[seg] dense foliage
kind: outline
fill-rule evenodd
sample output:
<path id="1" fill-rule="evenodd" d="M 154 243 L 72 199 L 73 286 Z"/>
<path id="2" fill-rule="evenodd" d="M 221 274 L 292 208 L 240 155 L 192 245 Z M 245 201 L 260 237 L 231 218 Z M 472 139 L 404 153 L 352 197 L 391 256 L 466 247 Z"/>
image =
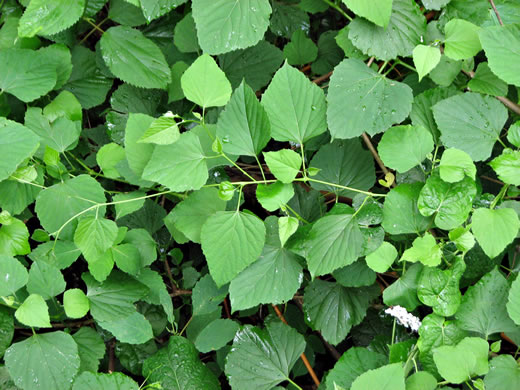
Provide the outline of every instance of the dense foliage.
<path id="1" fill-rule="evenodd" d="M 520 390 L 520 278 L 520 121 L 520 67 L 520 2 L 511 0 L 0 0 L 0 386 L 2 390 L 272 389 L 385 390 L 481 389 Z"/>

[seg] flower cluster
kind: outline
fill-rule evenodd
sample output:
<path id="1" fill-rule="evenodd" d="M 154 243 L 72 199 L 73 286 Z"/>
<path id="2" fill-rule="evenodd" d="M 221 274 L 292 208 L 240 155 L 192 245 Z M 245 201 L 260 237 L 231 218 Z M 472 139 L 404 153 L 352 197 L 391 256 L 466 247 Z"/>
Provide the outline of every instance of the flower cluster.
<path id="1" fill-rule="evenodd" d="M 388 314 L 397 319 L 400 324 L 406 327 L 411 329 L 412 331 L 417 332 L 421 325 L 421 320 L 417 317 L 410 313 L 403 307 L 397 305 L 387 308 L 384 313 Z"/>

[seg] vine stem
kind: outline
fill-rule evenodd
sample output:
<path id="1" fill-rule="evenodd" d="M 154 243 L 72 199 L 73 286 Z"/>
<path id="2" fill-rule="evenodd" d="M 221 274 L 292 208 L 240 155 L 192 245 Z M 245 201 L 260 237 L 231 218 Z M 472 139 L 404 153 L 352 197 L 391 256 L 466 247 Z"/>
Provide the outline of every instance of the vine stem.
<path id="1" fill-rule="evenodd" d="M 503 26 L 504 24 L 493 0 L 489 0 L 489 2 L 491 5 L 494 11 L 495 15 L 496 15 L 500 25 Z"/>
<path id="2" fill-rule="evenodd" d="M 298 178 L 293 181 L 297 181 L 304 182 L 308 181 L 331 186 L 338 188 L 355 192 L 367 195 L 367 196 L 378 197 L 385 197 L 388 195 L 384 194 L 379 194 L 361 190 L 355 188 L 339 185 L 340 184 L 331 183 L 324 181 L 307 177 L 308 178 Z"/>
<path id="3" fill-rule="evenodd" d="M 343 16 L 350 21 L 352 21 L 352 18 L 336 4 L 329 0 L 321 0 L 330 6 L 331 7 L 335 9 Z"/>
<path id="4" fill-rule="evenodd" d="M 320 382 L 316 374 L 306 356 L 304 352 L 300 356 L 301 359 L 308 371 L 316 386 L 320 386 Z M 288 324 L 282 313 L 279 308 L 275 305 L 273 304 L 272 306 L 274 310 L 279 318 L 284 324 L 288 325 Z M 296 384 L 289 379 L 289 380 L 292 384 L 296 385 Z"/>

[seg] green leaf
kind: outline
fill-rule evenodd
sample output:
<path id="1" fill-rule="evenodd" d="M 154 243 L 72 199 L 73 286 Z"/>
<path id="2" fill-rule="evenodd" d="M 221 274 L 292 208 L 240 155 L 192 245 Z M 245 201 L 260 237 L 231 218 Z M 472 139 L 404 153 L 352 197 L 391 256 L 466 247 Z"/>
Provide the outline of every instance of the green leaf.
<path id="1" fill-rule="evenodd" d="M 168 103 L 175 102 L 181 100 L 185 97 L 181 85 L 181 78 L 184 73 L 189 67 L 189 65 L 182 61 L 179 61 L 173 64 L 171 68 L 172 80 L 168 87 Z"/>
<path id="2" fill-rule="evenodd" d="M 74 235 L 74 243 L 81 251 L 87 262 L 94 262 L 106 252 L 114 243 L 116 239 L 118 231 L 116 223 L 110 220 L 93 216 L 82 218 L 79 222 Z"/>
<path id="3" fill-rule="evenodd" d="M 11 344 L 14 334 L 15 328 L 14 323 L 14 319 L 11 311 L 7 307 L 2 307 L 0 310 L 0 329 L 2 329 L 0 336 L 0 356 L 4 357 L 3 356 L 5 351 Z M 2 383 L 0 379 L 0 386 Z"/>
<path id="4" fill-rule="evenodd" d="M 432 152 L 434 145 L 433 139 L 431 133 L 427 131 L 424 127 L 416 127 L 408 125 L 404 126 L 398 126 L 392 127 L 385 132 L 378 146 L 378 150 L 381 158 L 386 166 L 396 170 L 401 173 L 405 172 L 422 163 L 428 154 Z"/>
<path id="5" fill-rule="evenodd" d="M 520 325 L 520 280 L 518 277 L 512 284 L 509 292 L 507 305 L 506 306 L 508 313 L 511 319 L 518 325 Z"/>
<path id="6" fill-rule="evenodd" d="M 490 68 L 493 73 L 509 84 L 520 86 L 520 77 L 514 64 L 520 62 L 520 54 L 515 49 L 520 43 L 520 25 L 516 24 L 510 24 L 505 26 L 492 26 L 481 29 L 479 35 L 482 46 L 488 59 L 488 63 Z"/>
<path id="7" fill-rule="evenodd" d="M 457 149 L 450 148 L 445 150 L 440 161 L 439 170 L 440 177 L 444 182 L 453 183 L 463 180 L 465 176 L 475 180 L 476 168 L 471 158 L 467 153 Z"/>
<path id="8" fill-rule="evenodd" d="M 437 379 L 431 374 L 425 371 L 419 371 L 414 374 L 410 375 L 406 380 L 405 385 L 406 383 L 406 390 L 435 390 L 437 387 Z"/>
<path id="9" fill-rule="evenodd" d="M 29 256 L 31 260 L 39 262 L 44 262 L 55 266 L 60 269 L 63 269 L 68 267 L 77 260 L 81 253 L 79 249 L 70 241 L 63 241 L 59 240 L 57 241 L 51 241 L 41 244 L 30 253 Z"/>
<path id="10" fill-rule="evenodd" d="M 232 309 L 234 311 L 247 309 L 262 304 L 281 304 L 290 301 L 302 283 L 303 275 L 299 256 L 282 247 L 279 237 L 279 222 L 282 218 L 277 221 L 275 217 L 268 217 L 265 223 L 267 228 L 267 238 L 266 243 L 259 258 L 231 281 L 229 288 L 230 298 Z M 254 285 L 254 289 L 247 287 Z"/>
<path id="11" fill-rule="evenodd" d="M 30 294 L 15 312 L 15 316 L 18 321 L 23 324 L 32 327 L 47 328 L 51 327 L 49 314 L 47 305 L 44 299 L 39 294 Z"/>
<path id="12" fill-rule="evenodd" d="M 508 85 L 494 74 L 489 67 L 488 63 L 484 62 L 479 64 L 472 79 L 469 81 L 468 86 L 472 91 L 490 95 L 495 96 L 506 96 L 508 92 Z"/>
<path id="13" fill-rule="evenodd" d="M 278 220 L 279 237 L 282 248 L 289 238 L 295 233 L 299 226 L 299 220 L 295 217 L 280 217 Z"/>
<path id="14" fill-rule="evenodd" d="M 97 372 L 100 360 L 105 356 L 105 343 L 99 334 L 93 329 L 89 327 L 81 327 L 78 331 L 73 334 L 73 338 L 77 345 L 80 358 L 80 367 L 79 372 L 88 371 Z"/>
<path id="15" fill-rule="evenodd" d="M 365 1 L 361 0 L 343 0 L 343 2 L 350 10 L 356 14 L 365 18 L 375 24 L 382 27 L 386 27 L 389 23 L 392 10 L 392 0 L 379 0 L 371 5 Z"/>
<path id="16" fill-rule="evenodd" d="M 355 59 L 344 59 L 335 69 L 331 78 L 328 96 L 327 122 L 333 138 L 355 138 L 364 132 L 373 135 L 384 131 L 394 124 L 402 122 L 410 113 L 413 97 L 411 88 L 404 84 L 391 80 L 369 68 L 362 61 Z"/>
<path id="17" fill-rule="evenodd" d="M 273 152 L 264 152 L 263 154 L 266 164 L 273 175 L 279 180 L 284 183 L 291 183 L 296 177 L 302 165 L 302 160 L 300 155 L 294 151 L 289 149 L 283 149 Z"/>
<path id="18" fill-rule="evenodd" d="M 310 234 L 310 238 L 307 244 L 310 249 L 308 253 L 307 262 L 309 271 L 313 277 L 327 274 L 337 269 L 350 264 L 357 260 L 361 253 L 364 240 L 356 219 L 350 214 L 345 214 L 341 215 L 328 215 L 319 219 L 313 226 Z"/>
<path id="19" fill-rule="evenodd" d="M 445 34 L 444 51 L 445 55 L 455 60 L 461 60 L 473 57 L 482 49 L 479 38 L 479 32 L 481 28 L 470 22 L 462 19 L 451 19 L 445 26 Z"/>
<path id="20" fill-rule="evenodd" d="M 348 389 L 356 378 L 365 372 L 381 367 L 387 362 L 386 356 L 368 349 L 360 347 L 350 347 L 340 358 L 336 363 L 333 369 L 329 371 L 326 377 L 326 382 L 327 388 L 334 388 L 333 384 Z"/>
<path id="21" fill-rule="evenodd" d="M 117 372 L 108 374 L 100 373 L 84 372 L 77 377 L 71 390 L 93 390 L 97 389 L 112 390 L 118 390 L 122 389 L 127 390 L 138 390 L 139 386 L 133 379 L 121 373 Z"/>
<path id="22" fill-rule="evenodd" d="M 224 106 L 230 99 L 232 91 L 231 86 L 224 72 L 218 66 L 213 58 L 207 54 L 203 54 L 202 56 L 198 57 L 184 73 L 181 78 L 181 83 L 182 89 L 186 98 L 204 108 L 216 106 Z"/>
<path id="23" fill-rule="evenodd" d="M 418 200 L 423 183 L 415 182 L 417 183 L 404 183 L 399 185 L 391 190 L 385 199 L 383 210 L 383 219 L 382 226 L 387 233 L 394 234 L 419 233 L 426 230 L 430 225 L 432 218 L 425 217 L 421 215 L 417 207 Z"/>
<path id="24" fill-rule="evenodd" d="M 230 281 L 244 269 L 258 258 L 262 250 L 265 240 L 265 227 L 261 220 L 257 217 L 248 213 L 229 211 L 219 211 L 207 219 L 202 227 L 201 236 L 202 249 L 205 255 L 209 267 L 210 273 L 217 286 L 221 286 Z"/>
<path id="25" fill-rule="evenodd" d="M 490 162 L 490 166 L 494 169 L 498 176 L 500 180 L 508 184 L 516 185 L 520 185 L 520 151 L 514 151 L 510 149 L 504 149 L 501 155 L 497 157 Z"/>
<path id="26" fill-rule="evenodd" d="M 413 61 L 419 77 L 419 83 L 423 77 L 427 75 L 430 71 L 434 69 L 440 61 L 441 57 L 441 53 L 439 48 L 432 46 L 428 46 L 420 44 L 415 47 L 413 51 Z"/>
<path id="27" fill-rule="evenodd" d="M 133 192 L 117 194 L 113 196 L 113 201 L 122 203 L 115 203 L 116 220 L 132 213 L 142 208 L 146 199 L 137 199 L 147 195 L 143 192 L 139 191 L 135 191 Z"/>
<path id="28" fill-rule="evenodd" d="M 222 142 L 224 152 L 228 154 L 236 155 L 257 156 L 270 140 L 270 124 L 268 116 L 263 107 L 257 99 L 253 90 L 243 81 L 235 90 L 230 100 L 219 117 L 217 131 L 217 135 Z"/>
<path id="29" fill-rule="evenodd" d="M 77 346 L 72 336 L 64 332 L 59 331 L 51 333 L 36 334 L 20 342 L 14 344 L 7 350 L 4 358 L 10 375 L 17 386 L 26 390 L 52 389 L 57 390 L 69 390 L 80 365 Z"/>
<path id="30" fill-rule="evenodd" d="M 140 273 L 141 269 L 141 258 L 140 253 L 138 249 L 135 245 L 131 244 L 122 244 L 110 248 L 111 255 L 115 263 L 119 269 L 131 275 L 136 276 Z"/>
<path id="31" fill-rule="evenodd" d="M 396 259 L 398 254 L 396 249 L 391 243 L 387 242 L 383 242 L 383 244 L 374 252 L 366 256 L 366 262 L 369 267 L 376 272 L 383 273 L 387 271 Z"/>
<path id="32" fill-rule="evenodd" d="M 30 252 L 29 237 L 29 232 L 25 224 L 19 220 L 14 218 L 7 224 L 3 224 L 0 229 L 0 255 L 4 255 L 11 256 L 28 254 Z"/>
<path id="33" fill-rule="evenodd" d="M 378 59 L 386 61 L 393 59 L 399 56 L 407 57 L 411 55 L 413 50 L 421 41 L 426 32 L 426 21 L 417 4 L 406 0 L 393 0 L 391 17 L 387 26 L 381 27 L 374 24 L 363 18 L 356 17 L 350 24 L 349 37 L 355 46 L 364 53 L 370 56 L 374 56 Z M 376 7 L 372 6 L 373 11 Z"/>
<path id="34" fill-rule="evenodd" d="M 290 199 L 294 196 L 294 192 L 293 185 L 277 181 L 277 182 L 270 184 L 257 184 L 256 196 L 260 204 L 267 210 L 272 212 L 277 210 L 287 204 Z"/>
<path id="35" fill-rule="evenodd" d="M 6 296 L 13 295 L 21 288 L 27 284 L 29 277 L 26 268 L 16 259 L 10 256 L 0 255 L 0 278 L 3 282 L 0 286 L 0 296 Z"/>
<path id="36" fill-rule="evenodd" d="M 147 38 L 139 31 L 126 26 L 114 26 L 105 31 L 100 40 L 100 45 L 104 61 L 110 70 L 115 76 L 128 83 L 138 87 L 147 88 L 155 88 L 166 89 L 167 85 L 171 82 L 171 76 L 170 69 L 159 47 L 152 41 Z"/>
<path id="37" fill-rule="evenodd" d="M 152 122 L 150 126 L 141 137 L 137 142 L 144 143 L 150 143 L 162 145 L 166 145 L 171 144 L 175 142 L 179 139 L 180 133 L 176 122 L 175 121 L 175 117 L 170 111 L 162 116 L 156 119 Z"/>
<path id="38" fill-rule="evenodd" d="M 484 382 L 487 390 L 498 390 L 506 388 L 514 389 L 520 387 L 520 369 L 517 363 L 513 357 L 509 355 L 501 355 L 493 358 L 490 362 L 489 373 L 484 377 Z"/>
<path id="39" fill-rule="evenodd" d="M 71 318 L 80 318 L 84 317 L 87 313 L 90 307 L 89 301 L 88 299 L 82 290 L 76 288 L 65 291 L 63 298 L 63 303 L 66 315 Z"/>
<path id="40" fill-rule="evenodd" d="M 131 344 L 142 344 L 153 338 L 153 330 L 150 323 L 142 313 L 134 312 L 128 316 L 115 319 L 111 321 L 103 322 L 105 321 L 98 321 L 99 326 L 113 334 L 120 342 Z"/>
<path id="41" fill-rule="evenodd" d="M 455 346 L 441 346 L 434 351 L 433 356 L 435 362 L 441 376 L 450 382 L 456 384 L 462 383 L 474 376 L 487 374 L 488 370 L 488 359 L 489 345 L 487 341 L 476 337 L 466 337 Z"/>
<path id="42" fill-rule="evenodd" d="M 509 317 L 506 308 L 509 285 L 505 279 L 496 268 L 489 273 L 483 276 L 478 283 L 468 288 L 462 300 L 461 306 L 456 314 L 457 323 L 460 328 L 480 334 L 487 339 L 489 335 L 500 332 L 515 332 L 516 326 Z"/>
<path id="43" fill-rule="evenodd" d="M 188 0 L 138 0 L 138 3 L 140 3 L 143 14 L 147 21 L 150 22 L 155 19 L 159 18 L 161 16 L 166 14 L 178 6 L 186 2 Z"/>
<path id="44" fill-rule="evenodd" d="M 225 372 L 232 388 L 252 388 L 260 390 L 269 390 L 281 382 L 289 379 L 289 373 L 301 354 L 305 349 L 305 340 L 296 330 L 280 322 L 269 322 L 264 330 L 248 325 L 243 326 L 236 334 L 231 352 L 227 356 L 225 368 Z"/>
<path id="45" fill-rule="evenodd" d="M 166 218 L 180 231 L 193 242 L 200 243 L 200 236 L 202 227 L 208 218 L 219 211 L 224 211 L 226 207 L 226 202 L 220 199 L 218 195 L 218 190 L 214 188 L 202 188 L 201 190 L 193 192 L 185 199 L 178 204 Z"/>
<path id="46" fill-rule="evenodd" d="M 353 197 L 357 192 L 314 181 L 315 180 L 336 184 L 365 191 L 370 189 L 375 184 L 375 170 L 373 158 L 370 152 L 364 149 L 358 139 L 352 140 L 337 140 L 331 143 L 323 145 L 314 156 L 310 163 L 311 167 L 321 169 L 315 176 L 311 178 L 311 185 L 314 189 L 333 193 L 339 196 Z"/>
<path id="47" fill-rule="evenodd" d="M 197 135 L 191 132 L 184 132 L 180 137 L 178 141 L 172 144 L 166 145 L 158 145 L 154 150 L 150 160 L 144 169 L 142 177 L 146 180 L 155 181 L 167 187 L 171 190 L 180 192 L 188 190 L 193 190 L 200 189 L 206 182 L 208 178 L 208 171 L 203 150 Z"/>
<path id="48" fill-rule="evenodd" d="M 175 25 L 174 32 L 174 44 L 181 52 L 186 53 L 191 53 L 200 51 L 199 44 L 197 38 L 197 32 L 194 20 L 191 11 L 181 20 Z"/>
<path id="49" fill-rule="evenodd" d="M 278 141 L 291 141 L 301 144 L 326 131 L 326 105 L 324 93 L 317 85 L 313 83 L 298 70 L 285 63 L 275 74 L 269 86 L 262 96 L 262 103 L 269 117 L 271 124 L 271 136 Z"/>
<path id="50" fill-rule="evenodd" d="M 420 303 L 417 297 L 417 288 L 421 272 L 424 268 L 421 263 L 417 263 L 408 268 L 404 274 L 396 281 L 386 288 L 383 292 L 383 300 L 386 305 L 391 306 L 399 305 L 405 307 L 410 312 L 414 310 Z"/>
<path id="51" fill-rule="evenodd" d="M 216 390 L 220 389 L 219 383 L 212 371 L 199 360 L 198 353 L 193 344 L 185 338 L 180 336 L 171 336 L 167 347 L 161 349 L 151 357 L 145 360 L 143 367 L 143 373 L 151 383 L 158 382 L 166 389 L 179 390 L 189 389 Z"/>
<path id="52" fill-rule="evenodd" d="M 111 178 L 117 178 L 121 176 L 116 167 L 116 166 L 120 161 L 124 160 L 126 156 L 125 151 L 121 146 L 115 143 L 109 143 L 102 146 L 98 151 L 96 155 L 96 161 L 99 166 L 103 172 L 106 177 Z"/>
<path id="53" fill-rule="evenodd" d="M 352 383 L 351 390 L 364 390 L 369 389 L 390 390 L 405 390 L 405 378 L 404 369 L 402 363 L 394 363 L 377 368 L 373 370 L 370 370 L 362 374 Z"/>
<path id="54" fill-rule="evenodd" d="M 406 249 L 401 256 L 401 261 L 405 260 L 411 262 L 420 262 L 425 265 L 431 267 L 437 266 L 441 263 L 442 251 L 432 234 L 426 232 L 423 237 L 419 237 L 414 240 L 411 248 Z"/>
<path id="55" fill-rule="evenodd" d="M 196 24 L 199 43 L 204 52 L 212 55 L 226 53 L 239 49 L 243 49 L 254 45 L 263 38 L 269 24 L 269 19 L 272 10 L 268 0 L 248 0 L 237 7 L 235 0 L 194 0 L 192 5 L 193 15 Z"/>
<path id="56" fill-rule="evenodd" d="M 2 156 L 0 163 L 0 181 L 7 179 L 25 159 L 32 156 L 37 149 L 39 144 L 39 139 L 26 127 L 16 122 L 8 120 L 4 118 L 0 118 L 0 136 L 2 140 L 0 143 L 0 153 Z"/>
<path id="57" fill-rule="evenodd" d="M 441 134 L 441 140 L 445 146 L 459 149 L 469 154 L 474 161 L 482 161 L 490 157 L 492 149 L 507 119 L 507 109 L 494 98 L 474 93 L 464 93 L 441 101 L 433 106 L 433 113 Z"/>
<path id="58" fill-rule="evenodd" d="M 459 282 L 466 268 L 464 261 L 461 258 L 457 257 L 449 270 L 441 270 L 437 268 L 425 267 L 422 272 L 419 281 L 417 293 L 418 297 L 422 303 L 431 307 L 436 315 L 448 317 L 454 315 L 459 307 L 462 297 L 459 288 Z"/>
<path id="59" fill-rule="evenodd" d="M 352 327 L 359 324 L 363 320 L 372 299 L 378 295 L 378 289 L 373 287 L 357 288 L 347 288 L 335 283 L 315 279 L 305 290 L 303 308 L 309 322 L 314 330 L 319 330 L 323 336 L 325 340 L 335 345 L 344 340 Z"/>
<path id="60" fill-rule="evenodd" d="M 27 291 L 31 294 L 38 294 L 46 300 L 61 294 L 66 289 L 66 284 L 63 276 L 59 269 L 55 266 L 44 262 L 32 262 L 29 274 L 29 279 L 27 285 Z"/>
<path id="61" fill-rule="evenodd" d="M 520 227 L 520 222 L 517 213 L 512 209 L 507 208 L 494 210 L 483 208 L 479 208 L 474 211 L 472 219 L 471 229 L 476 239 L 486 254 L 491 258 L 498 256 L 516 237 Z"/>
<path id="62" fill-rule="evenodd" d="M 40 35 L 54 35 L 66 29 L 76 23 L 82 15 L 85 7 L 85 0 L 75 0 L 71 1 L 65 0 L 59 0 L 49 3 L 44 0 L 31 0 L 20 20 L 18 28 L 18 33 L 20 37 L 32 37 L 37 34 Z"/>
<path id="63" fill-rule="evenodd" d="M 435 363 L 433 359 L 433 353 L 438 347 L 446 345 L 455 345 L 465 337 L 466 333 L 456 325 L 454 321 L 446 321 L 444 317 L 439 316 L 435 314 L 430 314 L 423 318 L 421 327 L 419 330 L 420 337 L 417 343 L 420 352 L 419 357 L 422 364 L 425 370 L 433 374 L 437 375 L 437 371 Z"/>
<path id="64" fill-rule="evenodd" d="M 363 259 L 359 259 L 351 264 L 334 271 L 333 274 L 334 277 L 339 284 L 345 287 L 358 287 L 369 286 L 373 284 L 377 278 L 377 274 L 373 270 L 368 267 Z"/>
<path id="65" fill-rule="evenodd" d="M 461 181 L 454 183 L 447 183 L 442 180 L 438 173 L 433 173 L 427 180 L 421 191 L 418 201 L 418 207 L 421 214 L 425 216 L 435 216 L 434 219 L 436 226 L 444 230 L 450 230 L 459 226 L 467 220 L 469 214 L 472 209 L 472 204 L 477 192 L 475 183 L 472 178 L 466 177 Z"/>
<path id="66" fill-rule="evenodd" d="M 216 319 L 210 323 L 200 332 L 195 341 L 195 345 L 200 352 L 205 353 L 218 350 L 225 346 L 229 341 L 233 340 L 235 334 L 239 329 L 239 325 L 235 322 L 229 319 Z"/>
<path id="67" fill-rule="evenodd" d="M 152 156 L 155 146 L 154 144 L 140 143 L 139 140 L 154 121 L 154 118 L 144 114 L 135 113 L 130 113 L 126 124 L 124 142 L 126 157 L 129 167 L 137 176 L 141 177 L 145 168 Z"/>
<path id="68" fill-rule="evenodd" d="M 87 211 L 92 205 L 106 202 L 104 191 L 101 185 L 93 178 L 87 175 L 80 175 L 68 180 L 51 186 L 41 191 L 36 199 L 36 204 L 35 209 L 41 224 L 46 231 L 54 234 L 71 218 L 80 213 L 84 216 L 91 216 L 96 214 L 103 216 L 105 212 L 105 206 Z M 72 238 L 72 233 L 78 221 L 74 220 L 62 228 L 59 238 Z"/>
<path id="69" fill-rule="evenodd" d="M 297 30 L 292 34 L 291 41 L 284 46 L 283 52 L 286 59 L 289 64 L 294 66 L 299 65 L 303 65 L 312 62 L 317 58 L 318 52 L 318 48 L 311 39 L 308 38 L 305 32 L 301 30 Z"/>

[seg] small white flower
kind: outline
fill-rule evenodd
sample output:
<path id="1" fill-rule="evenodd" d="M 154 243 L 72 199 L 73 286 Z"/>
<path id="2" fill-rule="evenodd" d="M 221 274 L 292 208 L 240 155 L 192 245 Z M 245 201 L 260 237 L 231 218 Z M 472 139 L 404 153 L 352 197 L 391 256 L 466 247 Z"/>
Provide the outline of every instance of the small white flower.
<path id="1" fill-rule="evenodd" d="M 400 324 L 406 327 L 411 329 L 412 331 L 417 332 L 421 325 L 421 320 L 417 317 L 410 313 L 403 307 L 398 305 L 387 308 L 384 313 L 388 314 L 397 319 Z"/>

